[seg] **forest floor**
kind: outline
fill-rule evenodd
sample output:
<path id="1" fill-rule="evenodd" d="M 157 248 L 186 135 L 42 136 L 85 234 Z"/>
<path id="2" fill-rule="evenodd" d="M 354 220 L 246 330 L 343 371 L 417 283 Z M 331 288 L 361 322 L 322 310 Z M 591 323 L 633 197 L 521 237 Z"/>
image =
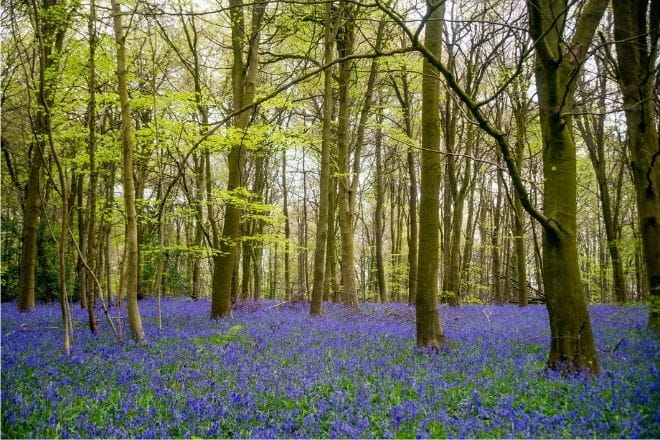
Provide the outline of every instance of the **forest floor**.
<path id="1" fill-rule="evenodd" d="M 598 379 L 564 378 L 543 372 L 549 337 L 546 309 L 542 306 L 465 306 L 453 309 L 442 305 L 440 312 L 452 352 L 435 354 L 417 352 L 414 343 L 414 309 L 408 306 L 363 304 L 356 311 L 326 303 L 323 318 L 310 318 L 306 304 L 245 303 L 236 309 L 234 319 L 220 322 L 209 321 L 210 302 L 170 299 L 163 301 L 163 331 L 155 327 L 156 308 L 153 299 L 139 302 L 148 343 L 116 342 L 103 318 L 101 336 L 92 336 L 86 328 L 86 314 L 75 306 L 76 331 L 71 357 L 62 356 L 59 305 L 39 305 L 35 313 L 18 315 L 15 304 L 2 304 L 2 437 L 147 437 L 334 437 L 586 437 L 659 438 L 660 434 L 660 342 L 645 328 L 647 308 L 640 306 L 593 305 L 590 310 L 602 372 Z"/>

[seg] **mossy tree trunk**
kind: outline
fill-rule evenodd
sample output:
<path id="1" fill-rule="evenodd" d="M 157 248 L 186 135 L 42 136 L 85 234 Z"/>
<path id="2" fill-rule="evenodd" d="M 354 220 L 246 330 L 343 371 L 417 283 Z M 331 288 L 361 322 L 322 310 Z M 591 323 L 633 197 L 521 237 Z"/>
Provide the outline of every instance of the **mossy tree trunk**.
<path id="1" fill-rule="evenodd" d="M 613 0 L 614 18 L 614 32 L 616 43 L 619 85 L 624 98 L 624 105 L 627 124 L 627 133 L 633 179 L 635 188 L 643 253 L 651 298 L 649 321 L 649 327 L 660 333 L 660 148 L 657 129 L 657 115 L 654 109 L 656 92 L 655 74 L 660 32 L 660 0 Z"/>
<path id="2" fill-rule="evenodd" d="M 583 8 L 574 27 L 574 35 L 569 42 L 563 33 L 566 28 L 568 5 L 564 0 L 528 0 L 530 35 L 535 39 L 536 63 L 535 73 L 542 133 L 544 185 L 543 212 L 548 221 L 543 230 L 543 278 L 551 332 L 551 347 L 547 363 L 549 368 L 567 373 L 581 371 L 587 374 L 597 374 L 599 370 L 592 332 L 579 270 L 576 236 L 577 183 L 576 158 L 576 146 L 573 138 L 571 113 L 576 85 L 576 80 L 597 26 L 609 0 L 590 0 Z"/>

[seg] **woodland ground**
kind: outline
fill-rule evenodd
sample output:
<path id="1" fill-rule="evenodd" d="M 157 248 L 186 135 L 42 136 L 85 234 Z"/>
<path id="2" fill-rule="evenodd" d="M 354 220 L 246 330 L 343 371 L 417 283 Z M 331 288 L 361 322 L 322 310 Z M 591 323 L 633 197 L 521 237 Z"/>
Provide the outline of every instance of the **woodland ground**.
<path id="1" fill-rule="evenodd" d="M 116 344 L 104 321 L 100 337 L 90 335 L 85 324 L 85 314 L 75 306 L 76 333 L 71 358 L 60 354 L 59 305 L 40 305 L 33 314 L 18 314 L 14 303 L 2 306 L 2 437 L 416 437 L 660 437 L 660 342 L 645 329 L 647 308 L 638 306 L 593 305 L 590 309 L 602 372 L 598 379 L 564 378 L 542 372 L 549 336 L 545 307 L 486 306 L 440 307 L 451 349 L 449 354 L 418 353 L 414 346 L 414 310 L 408 306 L 363 304 L 357 311 L 326 303 L 323 318 L 311 319 L 306 304 L 245 303 L 235 311 L 235 319 L 218 323 L 208 320 L 210 302 L 170 299 L 163 302 L 163 331 L 155 328 L 155 301 L 140 302 L 148 343 L 138 345 L 130 341 Z"/>

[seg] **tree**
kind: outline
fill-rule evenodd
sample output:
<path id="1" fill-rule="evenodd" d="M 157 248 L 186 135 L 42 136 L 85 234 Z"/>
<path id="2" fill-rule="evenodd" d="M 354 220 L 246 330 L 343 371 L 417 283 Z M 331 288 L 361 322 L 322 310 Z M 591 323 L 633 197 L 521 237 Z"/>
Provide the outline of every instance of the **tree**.
<path id="1" fill-rule="evenodd" d="M 544 149 L 543 154 L 544 188 L 543 208 L 547 221 L 543 226 L 543 276 L 552 337 L 548 366 L 552 369 L 566 371 L 583 371 L 589 374 L 598 374 L 599 370 L 589 317 L 583 292 L 578 264 L 576 237 L 576 149 L 573 137 L 571 113 L 576 86 L 576 80 L 598 24 L 608 3 L 608 0 L 590 0 L 585 4 L 575 25 L 573 37 L 566 37 L 565 32 L 569 9 L 568 1 L 528 0 L 529 32 L 535 42 L 536 61 L 535 74 Z"/>
<path id="2" fill-rule="evenodd" d="M 379 298 L 381 303 L 385 303 L 388 299 L 383 251 L 384 213 L 384 188 L 383 179 L 384 169 L 382 157 L 382 149 L 383 139 L 382 126 L 383 120 L 382 109 L 377 112 L 377 125 L 375 137 L 376 173 L 375 179 L 376 179 L 375 187 L 376 193 L 376 204 L 374 212 L 375 222 L 374 226 L 377 278 Z"/>
<path id="3" fill-rule="evenodd" d="M 322 311 L 323 290 L 325 285 L 325 259 L 328 229 L 328 221 L 330 181 L 330 162 L 332 110 L 332 71 L 328 68 L 324 73 L 323 111 L 320 175 L 319 182 L 319 201 L 314 258 L 314 274 L 312 296 L 310 311 L 311 315 L 320 315 Z M 324 63 L 328 64 L 333 60 L 334 34 L 333 3 L 327 1 L 325 11 L 324 34 Z"/>
<path id="4" fill-rule="evenodd" d="M 616 43 L 618 79 L 622 95 L 627 123 L 627 133 L 633 179 L 635 188 L 642 244 L 651 298 L 651 303 L 648 326 L 660 334 L 660 149 L 657 128 L 657 114 L 654 101 L 657 86 L 655 72 L 658 53 L 658 39 L 660 35 L 660 0 L 641 0 L 637 1 L 613 0 L 614 20 L 614 34 Z"/>
<path id="5" fill-rule="evenodd" d="M 31 5 L 34 14 L 35 32 L 39 37 L 39 77 L 38 102 L 41 107 L 37 111 L 34 129 L 34 143 L 30 146 L 28 179 L 25 191 L 25 204 L 23 224 L 21 261 L 20 270 L 18 308 L 20 312 L 29 312 L 35 309 L 35 276 L 37 249 L 37 237 L 41 207 L 41 183 L 46 154 L 48 133 L 50 129 L 49 112 L 54 103 L 55 74 L 59 69 L 58 62 L 63 46 L 65 33 L 69 19 L 66 2 L 56 0 L 45 0 L 38 4 L 36 0 Z"/>
<path id="6" fill-rule="evenodd" d="M 440 146 L 439 91 L 440 85 L 437 68 L 425 59 L 423 67 L 422 92 L 422 141 L 419 228 L 422 232 L 419 237 L 417 278 L 416 311 L 416 329 L 417 347 L 444 349 L 446 342 L 437 307 L 439 254 L 439 230 L 440 226 L 439 209 L 439 190 L 441 179 L 441 157 L 438 153 Z M 445 8 L 444 0 L 434 0 L 427 3 L 427 20 L 425 39 L 425 46 L 432 55 L 439 57 L 442 43 L 442 24 Z"/>
<path id="7" fill-rule="evenodd" d="M 466 107 L 480 127 L 496 141 L 524 208 L 543 226 L 543 275 L 551 332 L 550 352 L 547 364 L 548 368 L 568 373 L 579 371 L 592 375 L 598 374 L 598 366 L 587 308 L 582 292 L 577 256 L 576 234 L 576 151 L 573 139 L 570 111 L 575 90 L 575 79 L 583 62 L 597 26 L 607 4 L 607 0 L 590 0 L 582 10 L 575 25 L 573 40 L 564 46 L 571 50 L 563 49 L 565 25 L 570 5 L 564 1 L 540 1 L 528 0 L 529 32 L 535 42 L 536 58 L 536 83 L 539 94 L 542 134 L 544 146 L 543 164 L 544 168 L 544 204 L 542 213 L 531 204 L 517 167 L 506 135 L 487 118 L 482 110 L 483 106 L 494 99 L 499 93 L 478 102 L 463 89 L 451 72 L 427 43 L 423 45 L 397 14 L 382 2 L 378 4 L 406 33 L 418 51 L 422 53 L 426 61 L 440 72 L 448 85 Z M 515 75 L 503 84 L 510 84 Z M 432 227 L 429 234 L 436 234 Z M 422 216 L 420 210 L 420 230 Z M 420 246 L 420 264 L 422 255 Z"/>
<path id="8" fill-rule="evenodd" d="M 233 107 L 236 111 L 251 103 L 254 99 L 258 68 L 258 58 L 261 22 L 265 9 L 265 2 L 254 2 L 252 11 L 251 34 L 246 33 L 244 21 L 244 8 L 242 0 L 230 0 L 230 17 L 231 21 L 233 62 L 232 69 Z M 211 320 L 231 316 L 231 288 L 235 265 L 237 264 L 237 248 L 241 233 L 241 208 L 234 202 L 229 202 L 226 207 L 222 235 L 217 251 L 213 258 Z M 244 136 L 232 146 L 228 158 L 228 178 L 227 189 L 234 196 L 239 197 L 244 187 L 245 149 L 243 142 Z M 234 117 L 234 128 L 245 133 L 248 128 L 252 114 L 252 110 L 246 110 Z M 247 63 L 242 59 L 246 43 L 248 46 Z"/>
<path id="9" fill-rule="evenodd" d="M 126 275 L 125 283 L 128 318 L 133 340 L 139 342 L 145 340 L 137 298 L 138 278 L 139 277 L 137 216 L 135 204 L 135 194 L 133 178 L 133 124 L 131 116 L 131 108 L 128 91 L 126 57 L 126 34 L 123 27 L 122 13 L 119 0 L 111 0 L 113 17 L 113 24 L 117 51 L 116 56 L 118 88 L 121 108 L 121 136 L 123 165 L 122 166 L 122 177 L 125 212 L 126 217 L 125 224 L 125 237 L 126 259 L 125 265 Z"/>

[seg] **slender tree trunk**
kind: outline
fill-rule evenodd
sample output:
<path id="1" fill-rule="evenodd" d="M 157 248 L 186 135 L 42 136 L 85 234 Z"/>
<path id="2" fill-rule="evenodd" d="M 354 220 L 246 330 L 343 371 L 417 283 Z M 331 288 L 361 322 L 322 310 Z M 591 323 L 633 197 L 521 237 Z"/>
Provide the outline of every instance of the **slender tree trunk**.
<path id="1" fill-rule="evenodd" d="M 73 199 L 69 200 L 69 187 L 66 176 L 54 144 L 51 118 L 53 101 L 52 96 L 52 82 L 46 77 L 50 73 L 46 69 L 52 65 L 51 54 L 51 48 L 46 49 L 56 35 L 59 41 L 55 44 L 57 53 L 61 51 L 64 28 L 59 30 L 43 18 L 52 8 L 60 5 L 55 4 L 44 5 L 41 10 L 34 1 L 32 5 L 34 16 L 35 30 L 39 59 L 38 71 L 39 75 L 39 85 L 38 102 L 40 107 L 37 116 L 38 134 L 43 136 L 36 142 L 40 150 L 38 154 L 43 157 L 47 145 L 50 150 L 51 157 L 56 167 L 59 179 L 59 191 L 61 198 L 61 205 L 60 234 L 58 246 L 59 280 L 61 313 L 62 311 L 63 350 L 66 356 L 70 354 L 73 327 L 69 307 L 67 288 L 67 251 L 70 205 L 73 205 Z"/>
<path id="2" fill-rule="evenodd" d="M 332 124 L 332 69 L 326 69 L 324 73 L 324 83 L 321 158 L 319 184 L 319 203 L 314 256 L 314 274 L 310 314 L 319 316 L 322 312 L 322 302 L 324 294 L 326 262 L 325 258 L 328 239 L 328 213 L 330 182 L 330 168 Z M 324 64 L 330 63 L 333 58 L 334 28 L 332 15 L 333 9 L 332 2 L 327 2 L 325 10 L 324 37 Z"/>
<path id="3" fill-rule="evenodd" d="M 528 303 L 527 290 L 527 268 L 524 235 L 524 229 L 525 215 L 519 194 L 515 193 L 513 195 L 513 215 L 512 230 L 514 238 L 515 246 L 517 297 L 519 307 L 527 307 Z M 529 85 L 526 78 L 514 84 L 514 92 L 511 97 L 511 102 L 514 109 L 514 118 L 516 126 L 515 161 L 518 170 L 522 170 L 523 164 L 529 107 L 526 93 L 526 89 Z"/>
<path id="4" fill-rule="evenodd" d="M 89 72 L 88 87 L 89 91 L 88 114 L 88 135 L 89 177 L 87 220 L 86 225 L 87 235 L 87 251 L 85 259 L 90 269 L 96 272 L 100 272 L 96 270 L 97 252 L 97 238 L 96 203 L 98 175 L 96 167 L 96 83 L 95 61 L 96 39 L 96 15 L 95 0 L 90 0 L 90 12 L 88 20 L 89 44 Z M 86 289 L 89 326 L 92 333 L 97 333 L 98 320 L 96 314 L 96 287 L 93 279 L 95 275 L 90 274 Z"/>
<path id="5" fill-rule="evenodd" d="M 113 209 L 114 201 L 115 170 L 116 166 L 113 164 L 108 167 L 108 174 L 105 179 L 105 202 L 103 210 L 102 225 L 101 229 L 104 237 L 105 267 L 106 287 L 108 307 L 113 307 L 112 269 L 111 265 L 112 225 L 109 216 Z M 122 292 L 120 289 L 117 295 L 120 297 Z M 117 302 L 118 305 L 119 298 Z"/>
<path id="6" fill-rule="evenodd" d="M 287 171 L 286 164 L 286 149 L 282 153 L 282 183 L 283 207 L 285 240 L 284 247 L 284 282 L 285 300 L 290 300 L 292 295 L 291 290 L 290 261 L 290 221 L 288 207 L 288 189 L 286 181 L 286 175 Z"/>
<path id="7" fill-rule="evenodd" d="M 252 245 L 247 239 L 242 242 L 242 267 L 241 290 L 240 296 L 241 300 L 247 300 L 249 296 L 249 292 L 251 281 Z M 242 231 L 241 232 L 242 237 L 249 237 L 252 235 L 253 223 L 250 219 L 241 226 Z"/>
<path id="8" fill-rule="evenodd" d="M 491 241 L 492 280 L 492 284 L 495 294 L 495 303 L 501 306 L 504 302 L 502 291 L 501 275 L 500 246 L 499 238 L 501 233 L 502 218 L 502 187 L 503 183 L 501 173 L 498 173 L 498 186 L 496 201 L 491 210 L 492 218 Z"/>
<path id="9" fill-rule="evenodd" d="M 76 210 L 77 218 L 78 240 L 78 245 L 82 254 L 78 255 L 76 268 L 76 272 L 78 276 L 77 287 L 81 309 L 87 309 L 88 305 L 87 282 L 87 273 L 82 262 L 83 256 L 87 254 L 87 248 L 88 232 L 86 226 L 84 200 L 84 177 L 82 171 L 72 179 L 75 183 L 72 188 L 72 192 L 76 197 L 77 208 Z"/>
<path id="10" fill-rule="evenodd" d="M 126 35 L 123 28 L 122 19 L 122 14 L 118 0 L 111 0 L 115 38 L 117 46 L 117 72 L 119 95 L 121 106 L 122 155 L 123 159 L 123 186 L 126 221 L 125 234 L 126 261 L 125 262 L 126 278 L 125 282 L 128 314 L 128 318 L 133 338 L 136 342 L 144 341 L 144 334 L 137 299 L 138 277 L 139 279 L 137 220 L 135 202 L 135 192 L 133 178 L 133 130 L 131 116 L 131 110 L 128 92 L 125 41 Z"/>
<path id="11" fill-rule="evenodd" d="M 258 57 L 260 38 L 259 32 L 265 7 L 264 2 L 255 2 L 253 6 L 251 36 L 245 32 L 243 4 L 242 0 L 230 0 L 230 13 L 232 33 L 233 64 L 232 69 L 233 95 L 233 109 L 237 110 L 251 103 L 254 98 L 258 67 Z M 218 319 L 231 316 L 231 289 L 235 266 L 238 260 L 237 256 L 240 237 L 241 208 L 235 204 L 229 202 L 226 207 L 222 236 L 219 246 L 219 253 L 213 256 L 213 262 L 211 319 Z M 228 192 L 237 193 L 244 184 L 243 176 L 245 165 L 245 147 L 242 142 L 232 146 L 228 158 Z M 234 122 L 235 129 L 246 131 L 253 111 L 247 110 L 235 117 Z M 244 47 L 248 41 L 248 61 L 244 64 L 243 57 Z"/>
<path id="12" fill-rule="evenodd" d="M 204 178 L 205 172 L 204 167 L 205 163 L 202 155 L 194 155 L 195 169 L 195 185 L 196 205 L 195 236 L 193 244 L 195 247 L 195 251 L 192 256 L 192 290 L 191 295 L 194 300 L 198 300 L 202 296 L 201 287 L 201 259 L 197 252 L 203 246 L 203 236 L 204 200 Z"/>
<path id="13" fill-rule="evenodd" d="M 383 251 L 384 215 L 384 192 L 383 175 L 384 173 L 382 159 L 382 128 L 383 114 L 379 112 L 376 119 L 377 127 L 375 137 L 376 171 L 376 182 L 375 186 L 376 192 L 376 203 L 374 215 L 375 217 L 375 229 L 374 233 L 375 239 L 376 265 L 378 286 L 379 298 L 381 303 L 385 303 L 388 299 Z"/>
<path id="14" fill-rule="evenodd" d="M 336 237 L 336 199 L 337 189 L 336 191 L 337 179 L 331 176 L 329 184 L 328 203 L 328 228 L 326 250 L 326 261 L 324 293 L 324 299 L 331 300 L 335 303 L 339 301 L 338 295 L 337 278 L 337 260 Z M 334 162 L 331 157 L 331 164 Z"/>
<path id="15" fill-rule="evenodd" d="M 438 292 L 439 240 L 438 234 L 440 226 L 439 209 L 439 191 L 442 167 L 440 153 L 439 88 L 438 71 L 428 61 L 424 59 L 422 87 L 422 135 L 421 174 L 419 225 L 420 229 L 417 278 L 416 313 L 416 334 L 417 346 L 439 349 L 444 349 L 446 345 L 444 331 L 441 324 L 436 301 Z M 430 17 L 425 30 L 425 47 L 436 56 L 440 56 L 442 41 L 442 21 L 445 9 L 444 0 L 427 2 L 427 9 Z"/>

